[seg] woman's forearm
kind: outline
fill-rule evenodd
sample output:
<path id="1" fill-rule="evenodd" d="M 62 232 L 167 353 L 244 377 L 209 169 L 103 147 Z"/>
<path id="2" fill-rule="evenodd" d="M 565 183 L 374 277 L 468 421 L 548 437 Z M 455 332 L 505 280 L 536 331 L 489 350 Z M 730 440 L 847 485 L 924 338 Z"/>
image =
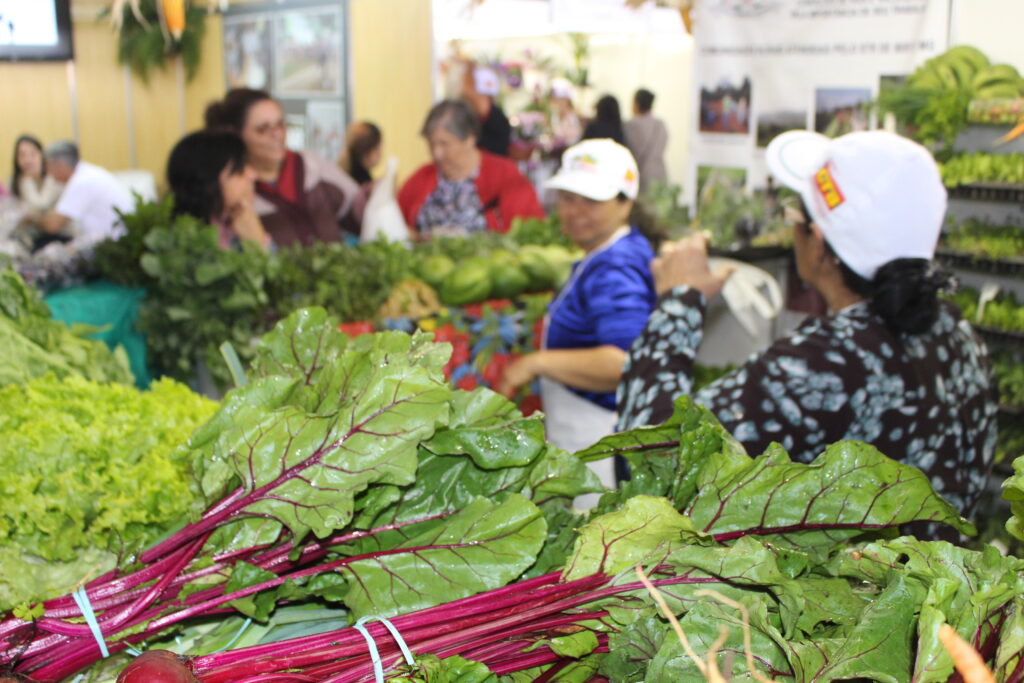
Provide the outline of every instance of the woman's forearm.
<path id="1" fill-rule="evenodd" d="M 616 346 L 606 345 L 587 349 L 555 349 L 539 351 L 533 354 L 536 374 L 584 391 L 609 392 L 615 391 L 621 376 L 627 353 Z"/>

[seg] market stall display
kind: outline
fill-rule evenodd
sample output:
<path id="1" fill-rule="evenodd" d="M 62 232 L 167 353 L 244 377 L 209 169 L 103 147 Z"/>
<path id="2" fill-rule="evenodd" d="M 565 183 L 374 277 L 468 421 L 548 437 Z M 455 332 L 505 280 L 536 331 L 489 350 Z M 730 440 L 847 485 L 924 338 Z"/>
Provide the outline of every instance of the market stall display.
<path id="1" fill-rule="evenodd" d="M 1022 560 L 906 537 L 886 541 L 886 530 L 921 520 L 948 524 L 968 534 L 974 529 L 933 492 L 923 474 L 857 442 L 830 446 L 811 464 L 794 463 L 778 448 L 749 457 L 707 411 L 681 398 L 674 416 L 663 425 L 613 435 L 574 457 L 545 445 L 539 418 L 522 418 L 510 403 L 488 391 L 451 390 L 440 373 L 449 349 L 424 337 L 391 332 L 348 340 L 323 310 L 307 309 L 291 315 L 260 341 L 245 387 L 231 391 L 218 412 L 189 440 L 195 475 L 208 508 L 194 521 L 137 556 L 136 562 L 85 583 L 86 608 L 65 597 L 29 605 L 0 623 L 4 662 L 37 681 L 56 681 L 101 659 L 101 646 L 113 653 L 175 642 L 166 636 L 179 631 L 190 650 L 168 660 L 198 681 L 293 680 L 343 681 L 375 676 L 363 629 L 374 643 L 382 672 L 415 681 L 460 674 L 471 680 L 554 680 L 569 672 L 615 680 L 696 680 L 701 676 L 635 574 L 638 565 L 679 615 L 697 657 L 740 674 L 745 663 L 724 653 L 749 652 L 760 675 L 808 680 L 851 676 L 888 681 L 895 663 L 921 680 L 946 680 L 954 670 L 935 633 L 948 622 L 1012 682 L 1024 671 L 1014 615 L 1023 605 Z M 223 651 L 222 630 L 209 639 L 209 620 L 234 620 L 236 611 L 259 622 L 273 621 L 277 602 L 342 606 L 333 623 L 311 611 L 315 628 L 290 639 L 259 640 Z M 607 494 L 587 521 L 570 510 L 571 495 L 596 487 L 582 462 L 617 454 L 627 457 L 635 475 L 620 491 Z M 101 640 L 79 618 L 85 608 L 95 612 Z M 410 667 L 389 625 L 416 654 Z M 371 614 L 392 621 L 341 628 Z M 122 654 L 97 666 L 123 668 L 131 661 Z M 709 588 L 744 606 L 745 613 L 705 592 Z"/>
<path id="2" fill-rule="evenodd" d="M 137 326 L 145 336 L 153 371 L 193 382 L 201 369 L 212 377 L 211 390 L 223 390 L 232 380 L 220 357 L 220 344 L 229 340 L 244 362 L 252 357 L 252 341 L 271 328 L 274 323 L 300 307 L 323 306 L 345 323 L 368 322 L 375 329 L 384 329 L 387 317 L 420 318 L 429 312 L 434 296 L 423 299 L 428 285 L 443 306 L 460 307 L 493 299 L 514 299 L 530 292 L 550 291 L 566 278 L 576 256 L 565 247 L 556 222 L 549 219 L 516 221 L 507 236 L 489 233 L 462 238 L 442 237 L 410 248 L 403 244 L 377 241 L 354 246 L 320 243 L 268 253 L 249 243 L 236 250 L 218 249 L 216 229 L 188 216 L 171 217 L 171 201 L 140 205 L 125 219 L 127 235 L 119 241 L 102 243 L 97 250 L 98 273 L 119 285 L 146 288 Z"/>
<path id="3" fill-rule="evenodd" d="M 523 418 L 510 402 L 488 391 L 464 392 L 452 389 L 441 373 L 450 349 L 425 337 L 388 332 L 349 341 L 323 309 L 303 309 L 285 319 L 257 345 L 247 384 L 229 394 L 218 412 L 190 438 L 188 455 L 205 511 L 169 536 L 84 585 L 109 652 L 120 652 L 192 617 L 221 614 L 234 609 L 263 622 L 277 602 L 319 597 L 343 602 L 353 614 L 392 614 L 501 586 L 534 566 L 551 567 L 561 563 L 561 553 L 554 545 L 537 561 L 547 536 L 570 532 L 576 522 L 568 503 L 575 495 L 600 489 L 581 461 L 545 444 L 540 417 Z M 0 637 L 6 642 L 2 662 L 41 680 L 59 680 L 104 657 L 88 626 L 75 622 L 79 609 L 69 595 L 23 609 L 0 622 Z"/>

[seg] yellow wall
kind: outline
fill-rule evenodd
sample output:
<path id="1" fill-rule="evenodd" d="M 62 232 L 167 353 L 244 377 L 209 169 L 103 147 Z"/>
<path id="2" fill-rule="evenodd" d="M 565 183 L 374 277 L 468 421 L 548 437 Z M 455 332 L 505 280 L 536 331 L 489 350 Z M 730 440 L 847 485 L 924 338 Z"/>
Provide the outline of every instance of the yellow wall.
<path id="1" fill-rule="evenodd" d="M 75 136 L 73 98 L 77 105 L 78 140 L 84 158 L 114 171 L 134 167 L 153 171 L 161 187 L 165 161 L 171 148 L 183 133 L 200 127 L 205 106 L 224 93 L 222 26 L 220 16 L 209 16 L 198 75 L 186 85 L 175 63 L 151 75 L 148 85 L 133 75 L 126 80 L 125 69 L 116 63 L 116 38 L 110 25 L 96 18 L 106 0 L 72 0 L 75 60 L 70 69 L 78 89 L 73 91 L 67 63 L 0 63 L 0 82 L 4 87 L 4 106 L 0 107 L 0 177 L 6 184 L 10 172 L 14 140 L 22 131 L 36 135 L 45 143 Z M 352 110 L 354 118 L 373 120 L 384 130 L 386 154 L 400 157 L 402 175 L 408 175 L 427 158 L 425 146 L 417 133 L 432 100 L 431 76 L 432 70 L 430 0 L 351 0 L 350 8 Z"/>
<path id="2" fill-rule="evenodd" d="M 5 134 L 0 146 L 0 178 L 5 185 L 9 180 L 12 167 L 12 156 L 15 139 L 21 134 L 26 133 L 34 135 L 42 140 L 44 144 L 58 138 L 70 138 L 72 134 L 72 121 L 67 68 L 64 63 L 5 63 L 0 63 L 0 80 L 2 84 L 4 103 L 0 108 L 0 130 Z"/>
<path id="3" fill-rule="evenodd" d="M 432 66 L 431 0 L 350 0 L 351 71 L 354 120 L 371 120 L 379 125 L 384 136 L 384 151 L 386 156 L 396 156 L 400 161 L 399 177 L 406 177 L 429 158 L 427 149 L 418 132 L 432 103 Z"/>
<path id="4" fill-rule="evenodd" d="M 148 85 L 131 75 L 129 86 L 125 68 L 116 63 L 116 37 L 110 25 L 97 18 L 102 5 L 95 0 L 74 0 L 72 4 L 75 59 L 73 63 L 0 63 L 0 83 L 4 84 L 5 107 L 0 107 L 0 128 L 5 138 L 0 144 L 0 165 L 5 181 L 11 167 L 14 139 L 24 131 L 39 137 L 45 144 L 61 138 L 73 138 L 77 119 L 77 137 L 83 158 L 112 170 L 140 168 L 153 172 L 161 186 L 165 161 L 171 147 L 184 132 L 201 126 L 203 106 L 223 93 L 220 17 L 208 17 L 200 72 L 187 86 L 174 63 L 152 74 Z"/>

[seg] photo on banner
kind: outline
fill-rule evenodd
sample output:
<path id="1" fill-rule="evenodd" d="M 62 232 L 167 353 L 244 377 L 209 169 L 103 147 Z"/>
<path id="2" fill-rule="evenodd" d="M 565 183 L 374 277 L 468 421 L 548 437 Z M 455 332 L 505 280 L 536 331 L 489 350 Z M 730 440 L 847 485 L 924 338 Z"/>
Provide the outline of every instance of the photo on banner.
<path id="1" fill-rule="evenodd" d="M 260 15 L 249 15 L 237 17 L 225 17 L 223 30 L 225 74 L 227 88 L 248 88 L 262 90 L 272 90 L 271 76 L 272 72 L 271 25 L 269 17 Z"/>
<path id="2" fill-rule="evenodd" d="M 275 94 L 280 97 L 290 97 L 314 95 L 342 95 L 342 18 L 339 10 L 319 8 L 284 12 L 275 18 L 274 39 L 276 47 L 275 62 Z"/>
<path id="3" fill-rule="evenodd" d="M 767 89 L 758 93 L 755 121 L 756 141 L 756 147 L 765 148 L 771 140 L 777 135 L 788 130 L 807 128 L 810 109 L 801 102 L 796 102 L 786 93 L 773 89 Z"/>
<path id="4" fill-rule="evenodd" d="M 848 133 L 868 130 L 870 109 L 874 98 L 872 91 L 866 88 L 820 88 L 815 91 L 815 117 L 814 130 L 832 139 Z"/>
<path id="5" fill-rule="evenodd" d="M 745 75 L 740 81 L 722 77 L 714 86 L 702 86 L 700 96 L 700 121 L 699 128 L 701 132 L 749 134 L 749 116 L 751 100 L 751 78 Z"/>

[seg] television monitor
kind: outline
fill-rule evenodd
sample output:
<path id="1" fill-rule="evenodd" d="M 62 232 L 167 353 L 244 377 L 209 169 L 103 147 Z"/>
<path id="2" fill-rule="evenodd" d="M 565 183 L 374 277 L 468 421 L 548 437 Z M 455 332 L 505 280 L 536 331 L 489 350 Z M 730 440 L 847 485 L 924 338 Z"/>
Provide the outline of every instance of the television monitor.
<path id="1" fill-rule="evenodd" d="M 73 58 L 72 29 L 70 11 L 70 0 L 0 0 L 0 60 L 10 61 L 21 60 L 68 60 Z"/>

